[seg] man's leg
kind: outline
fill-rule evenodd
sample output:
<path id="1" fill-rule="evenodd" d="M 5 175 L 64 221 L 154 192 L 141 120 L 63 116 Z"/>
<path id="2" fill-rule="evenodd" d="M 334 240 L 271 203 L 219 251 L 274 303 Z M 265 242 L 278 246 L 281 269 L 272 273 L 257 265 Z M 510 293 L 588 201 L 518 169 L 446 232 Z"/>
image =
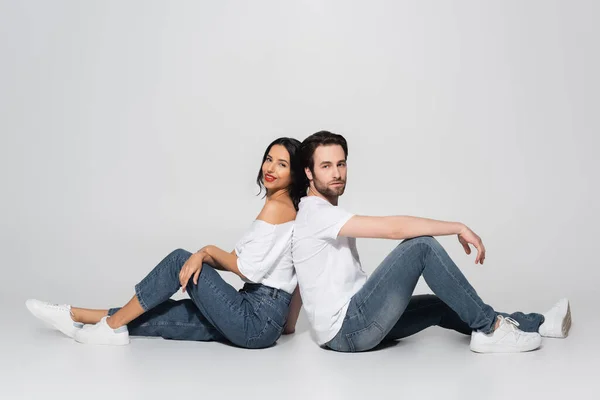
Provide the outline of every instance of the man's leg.
<path id="1" fill-rule="evenodd" d="M 456 312 L 455 312 L 437 296 L 428 294 L 412 296 L 403 314 L 394 326 L 386 336 L 384 340 L 396 340 L 413 335 L 431 326 L 437 326 L 467 335 L 471 334 L 472 330 L 466 322 L 462 321 Z M 520 328 L 524 331 L 535 332 L 535 327 L 539 322 L 538 314 L 526 314 L 519 312 L 511 314 L 501 313 L 498 314 L 520 321 Z"/>
<path id="2" fill-rule="evenodd" d="M 488 333 L 493 331 L 497 315 L 493 308 L 483 302 L 458 268 L 437 240 L 428 236 L 424 236 L 405 240 L 392 251 L 374 272 L 361 289 L 351 300 L 346 321 L 339 334 L 344 338 L 334 343 L 342 347 L 347 346 L 348 350 L 340 351 L 363 351 L 374 347 L 384 339 L 400 319 L 409 303 L 418 280 L 421 275 L 435 294 L 454 311 L 471 330 L 478 330 Z M 526 322 L 525 328 L 535 332 L 543 320 L 543 316 L 539 314 L 531 314 L 524 316 L 514 315 Z"/>
<path id="3" fill-rule="evenodd" d="M 438 326 L 446 329 L 450 329 L 466 335 L 470 335 L 472 330 L 466 322 L 462 321 L 456 312 L 455 312 L 438 297 L 434 295 L 425 294 L 421 295 L 412 296 L 403 314 L 386 336 L 384 340 L 395 340 L 407 337 L 415 334 L 431 326 Z"/>

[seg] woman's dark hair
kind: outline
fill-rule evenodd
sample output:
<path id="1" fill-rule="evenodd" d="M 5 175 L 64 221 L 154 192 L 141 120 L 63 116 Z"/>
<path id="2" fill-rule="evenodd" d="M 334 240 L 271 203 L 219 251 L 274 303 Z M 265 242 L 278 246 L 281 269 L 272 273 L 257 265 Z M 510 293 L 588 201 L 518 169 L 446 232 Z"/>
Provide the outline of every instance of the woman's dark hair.
<path id="1" fill-rule="evenodd" d="M 300 156 L 300 152 L 301 142 L 293 138 L 283 137 L 275 140 L 268 146 L 263 156 L 256 182 L 260 189 L 259 194 L 265 189 L 262 179 L 262 165 L 265 161 L 271 148 L 275 145 L 281 145 L 285 147 L 290 157 L 290 163 L 291 183 L 288 189 L 289 194 L 293 202 L 295 209 L 298 210 L 298 206 L 301 198 L 306 196 L 306 191 L 308 187 L 308 180 L 305 173 Z"/>
<path id="2" fill-rule="evenodd" d="M 346 159 L 348 155 L 348 148 L 346 140 L 342 135 L 337 134 L 326 131 L 319 131 L 309 136 L 302 142 L 301 149 L 301 157 L 303 168 L 308 167 L 314 174 L 314 152 L 319 146 L 332 145 L 340 145 L 344 151 Z"/>

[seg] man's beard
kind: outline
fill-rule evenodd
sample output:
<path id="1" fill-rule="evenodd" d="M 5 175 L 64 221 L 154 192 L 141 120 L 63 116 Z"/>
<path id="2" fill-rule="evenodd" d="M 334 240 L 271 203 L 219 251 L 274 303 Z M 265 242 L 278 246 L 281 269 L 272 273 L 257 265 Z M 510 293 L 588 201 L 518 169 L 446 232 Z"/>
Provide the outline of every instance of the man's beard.
<path id="1" fill-rule="evenodd" d="M 341 180 L 335 182 L 340 182 L 344 185 L 336 186 L 330 186 L 327 184 L 325 184 L 315 179 L 313 181 L 316 189 L 320 194 L 327 198 L 337 197 L 342 195 L 345 190 L 346 182 Z"/>

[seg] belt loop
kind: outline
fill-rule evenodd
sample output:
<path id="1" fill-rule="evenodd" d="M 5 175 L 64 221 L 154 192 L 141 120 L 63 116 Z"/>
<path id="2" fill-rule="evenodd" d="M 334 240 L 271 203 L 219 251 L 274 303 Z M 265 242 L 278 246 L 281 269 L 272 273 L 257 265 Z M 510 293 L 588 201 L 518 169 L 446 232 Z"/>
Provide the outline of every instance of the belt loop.
<path id="1" fill-rule="evenodd" d="M 275 299 L 279 296 L 277 296 L 278 294 L 278 289 L 274 288 L 272 290 L 272 298 Z"/>

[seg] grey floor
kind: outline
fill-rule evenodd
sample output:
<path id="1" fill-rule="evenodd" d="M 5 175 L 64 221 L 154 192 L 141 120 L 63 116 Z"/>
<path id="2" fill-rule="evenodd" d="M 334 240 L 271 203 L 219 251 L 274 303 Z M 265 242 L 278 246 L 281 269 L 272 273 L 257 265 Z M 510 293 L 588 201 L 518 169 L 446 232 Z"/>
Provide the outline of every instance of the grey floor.
<path id="1" fill-rule="evenodd" d="M 134 338 L 128 347 L 111 347 L 82 345 L 46 327 L 30 315 L 22 304 L 4 303 L 2 308 L 4 322 L 0 339 L 1 399 L 41 399 L 51 394 L 64 399 L 156 399 L 176 398 L 209 399 L 234 398 L 337 399 L 409 398 L 428 399 L 501 399 L 527 395 L 529 399 L 597 398 L 594 392 L 598 377 L 598 347 L 595 342 L 600 325 L 591 303 L 572 303 L 574 324 L 568 339 L 545 339 L 540 350 L 525 354 L 509 355 L 478 355 L 469 351 L 467 337 L 435 327 L 381 350 L 359 354 L 342 354 L 320 349 L 312 341 L 304 320 L 295 335 L 282 338 L 275 347 L 263 350 L 246 350 L 215 343 L 171 341 L 154 338 Z"/>

